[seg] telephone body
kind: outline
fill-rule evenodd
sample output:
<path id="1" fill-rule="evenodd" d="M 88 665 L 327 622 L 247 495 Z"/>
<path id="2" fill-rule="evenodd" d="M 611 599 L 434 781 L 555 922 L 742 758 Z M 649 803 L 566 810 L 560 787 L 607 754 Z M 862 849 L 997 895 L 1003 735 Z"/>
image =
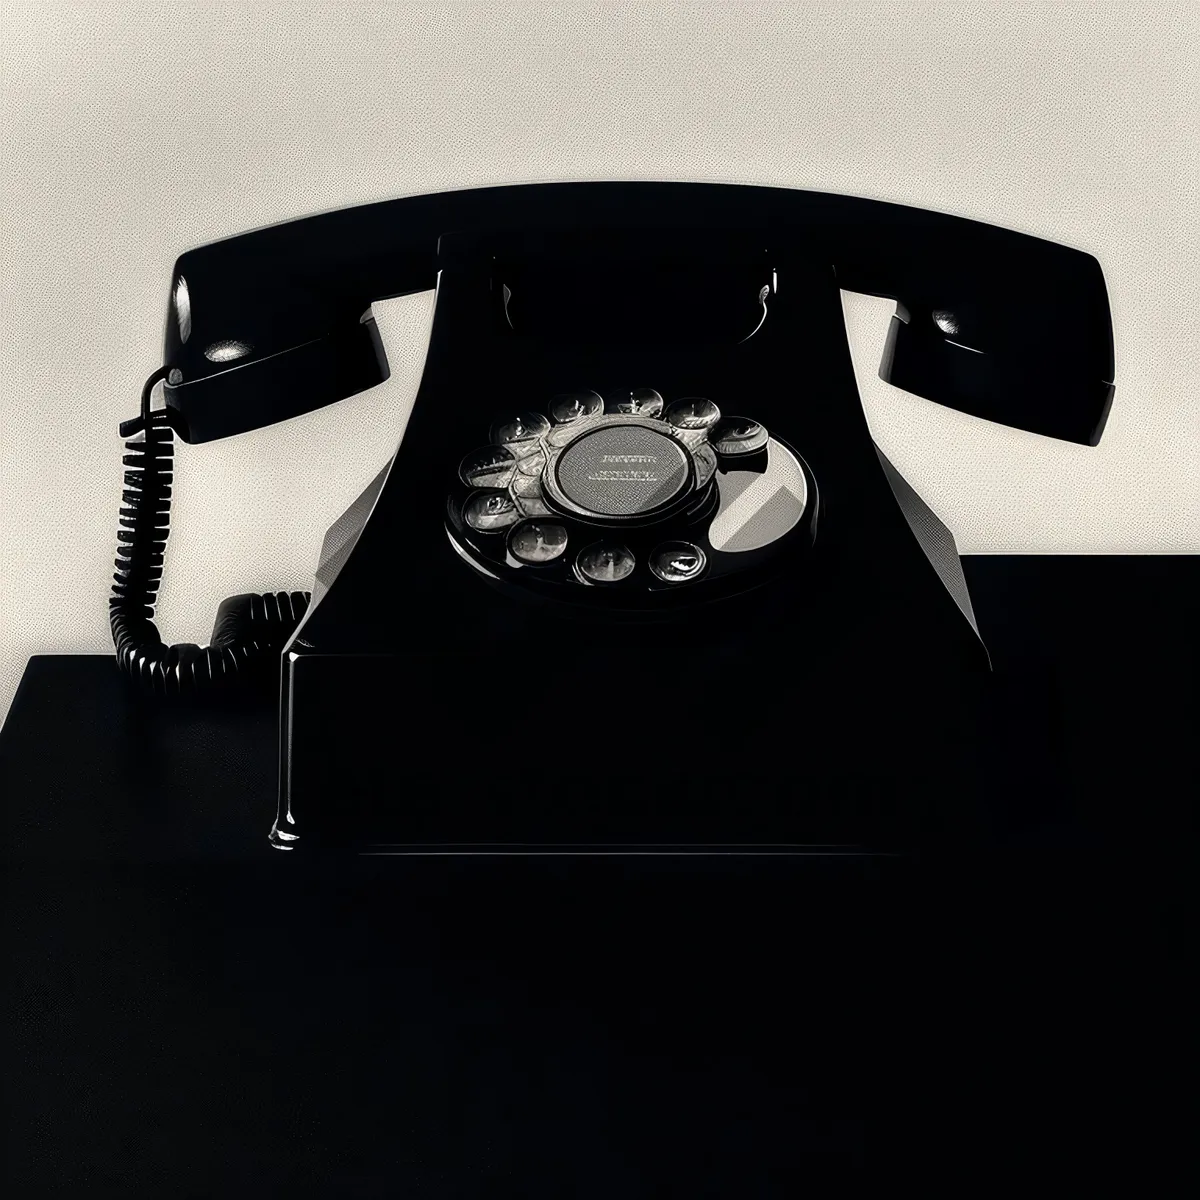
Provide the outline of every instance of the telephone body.
<path id="1" fill-rule="evenodd" d="M 590 183 L 489 187 L 366 205 L 261 229 L 183 253 L 172 274 L 162 372 L 165 409 L 141 417 L 145 440 L 210 441 L 294 416 L 381 383 L 389 372 L 370 308 L 374 300 L 437 289 L 425 370 L 404 436 L 393 457 L 326 535 L 311 596 L 240 597 L 223 605 L 211 649 L 162 647 L 128 575 L 112 604 L 118 651 L 130 671 L 167 693 L 212 686 L 258 657 L 281 672 L 280 796 L 272 843 L 394 847 L 538 847 L 887 846 L 970 831 L 981 812 L 961 798 L 988 792 L 985 699 L 989 665 L 952 535 L 872 441 L 853 376 L 838 289 L 895 299 L 880 375 L 900 388 L 980 417 L 1086 445 L 1098 442 L 1115 392 L 1111 324 L 1100 264 L 1083 252 L 977 222 L 869 200 L 773 188 L 671 183 Z M 165 540 L 163 489 L 145 486 L 141 497 Z"/>

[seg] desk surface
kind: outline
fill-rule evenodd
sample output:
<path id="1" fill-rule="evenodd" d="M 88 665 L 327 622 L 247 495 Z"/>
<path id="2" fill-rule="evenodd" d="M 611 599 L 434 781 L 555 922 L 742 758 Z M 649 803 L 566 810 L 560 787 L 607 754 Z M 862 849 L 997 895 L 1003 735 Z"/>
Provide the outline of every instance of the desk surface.
<path id="1" fill-rule="evenodd" d="M 133 705 L 107 656 L 34 657 L 0 737 L 10 979 L 8 1170 L 11 1193 L 143 1196 L 275 1193 L 298 1185 L 325 1194 L 657 1196 L 674 1187 L 693 1195 L 794 1196 L 815 1164 L 932 1167 L 963 1153 L 979 1164 L 1079 1165 L 1119 1147 L 1154 1168 L 1184 1144 L 1182 1059 L 1182 859 L 1198 706 L 1197 559 L 967 559 L 981 626 L 1011 687 L 1054 690 L 1055 739 L 1068 752 L 1055 838 L 943 861 L 405 860 L 362 859 L 323 865 L 270 851 L 265 840 L 275 789 L 275 713 L 268 707 L 180 715 Z"/>

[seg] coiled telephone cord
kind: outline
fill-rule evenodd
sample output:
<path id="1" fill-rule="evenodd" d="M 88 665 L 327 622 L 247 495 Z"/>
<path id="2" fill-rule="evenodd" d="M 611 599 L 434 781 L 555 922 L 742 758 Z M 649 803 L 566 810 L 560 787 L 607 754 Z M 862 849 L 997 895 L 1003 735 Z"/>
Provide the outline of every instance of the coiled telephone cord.
<path id="1" fill-rule="evenodd" d="M 143 389 L 140 415 L 120 425 L 119 432 L 126 440 L 124 486 L 110 608 L 110 625 L 119 667 L 150 693 L 163 696 L 186 696 L 278 682 L 279 654 L 307 611 L 310 593 L 300 591 L 237 595 L 224 600 L 218 609 L 210 644 L 163 644 L 153 620 L 169 530 L 174 438 L 165 410 L 151 411 L 152 389 L 169 373 L 164 367 L 150 376 Z"/>

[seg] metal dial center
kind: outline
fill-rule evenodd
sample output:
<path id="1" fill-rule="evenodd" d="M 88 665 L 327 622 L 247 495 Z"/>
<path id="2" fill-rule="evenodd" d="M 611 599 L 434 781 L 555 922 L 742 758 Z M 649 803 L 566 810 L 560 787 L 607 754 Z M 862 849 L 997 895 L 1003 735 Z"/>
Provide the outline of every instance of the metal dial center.
<path id="1" fill-rule="evenodd" d="M 564 450 L 556 465 L 557 482 L 564 495 L 580 508 L 601 516 L 626 517 L 654 511 L 673 500 L 688 485 L 689 467 L 686 452 L 673 438 L 651 429 L 635 425 L 614 425 L 598 429 L 579 438 Z"/>

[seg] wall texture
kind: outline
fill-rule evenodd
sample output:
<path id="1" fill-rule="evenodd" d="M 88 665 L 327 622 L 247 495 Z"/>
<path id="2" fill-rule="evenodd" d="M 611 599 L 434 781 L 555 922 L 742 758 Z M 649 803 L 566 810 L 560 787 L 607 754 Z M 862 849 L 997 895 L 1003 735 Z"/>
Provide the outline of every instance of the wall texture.
<path id="1" fill-rule="evenodd" d="M 1100 448 L 1066 445 L 986 424 L 895 391 L 875 376 L 891 303 L 848 295 L 844 301 L 860 384 L 876 441 L 955 531 L 963 552 L 1194 552 L 1200 548 L 1200 194 L 1198 169 L 1200 4 L 1081 3 L 523 4 L 39 3 L 0 8 L 0 612 L 0 715 L 31 653 L 109 650 L 106 607 L 120 488 L 119 421 L 135 412 L 141 382 L 158 365 L 169 271 L 179 251 L 241 230 L 332 208 L 428 190 L 539 180 L 686 179 L 808 187 L 911 203 L 1008 226 L 1089 250 L 1103 262 L 1114 309 L 1118 396 Z M 179 451 L 175 513 L 158 623 L 167 640 L 206 642 L 219 599 L 236 591 L 308 586 L 323 532 L 385 461 L 401 434 L 420 373 L 433 302 L 428 295 L 375 306 L 394 372 L 388 384 L 336 406 L 239 439 Z"/>

